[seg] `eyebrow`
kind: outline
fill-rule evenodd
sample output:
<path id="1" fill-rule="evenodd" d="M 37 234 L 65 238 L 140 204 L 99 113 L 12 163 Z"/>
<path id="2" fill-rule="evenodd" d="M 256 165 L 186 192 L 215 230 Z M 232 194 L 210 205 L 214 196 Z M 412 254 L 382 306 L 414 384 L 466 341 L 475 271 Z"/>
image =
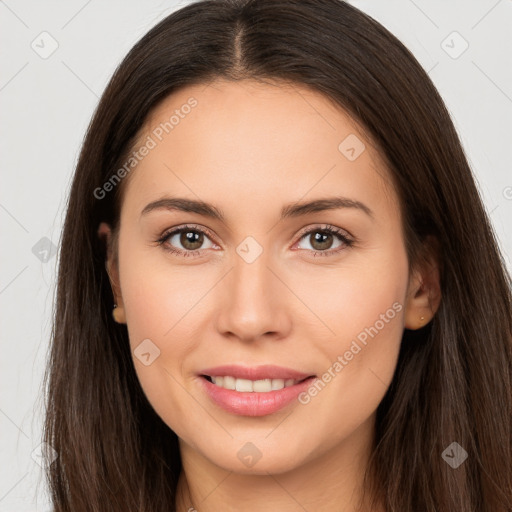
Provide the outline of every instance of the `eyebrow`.
<path id="1" fill-rule="evenodd" d="M 370 208 L 360 201 L 338 196 L 339 197 L 331 197 L 305 202 L 296 202 L 284 206 L 281 211 L 281 219 L 298 217 L 313 213 L 345 208 L 357 209 L 363 212 L 374 220 L 374 213 Z M 155 210 L 162 210 L 190 212 L 221 221 L 225 224 L 225 216 L 221 210 L 209 203 L 199 200 L 171 197 L 166 197 L 153 202 L 145 206 L 141 213 L 141 217 Z"/>

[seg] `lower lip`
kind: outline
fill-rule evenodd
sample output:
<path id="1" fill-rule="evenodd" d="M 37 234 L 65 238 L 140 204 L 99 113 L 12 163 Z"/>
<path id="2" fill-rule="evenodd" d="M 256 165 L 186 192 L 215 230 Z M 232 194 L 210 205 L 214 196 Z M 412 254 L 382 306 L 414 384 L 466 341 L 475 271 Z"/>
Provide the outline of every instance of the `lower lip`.
<path id="1" fill-rule="evenodd" d="M 204 377 L 200 377 L 206 392 L 213 401 L 216 404 L 226 411 L 234 414 L 246 416 L 262 416 L 271 414 L 280 410 L 289 404 L 311 385 L 315 377 L 310 377 L 299 383 L 282 389 L 268 392 L 241 392 L 234 390 L 229 390 L 214 384 L 209 381 Z"/>

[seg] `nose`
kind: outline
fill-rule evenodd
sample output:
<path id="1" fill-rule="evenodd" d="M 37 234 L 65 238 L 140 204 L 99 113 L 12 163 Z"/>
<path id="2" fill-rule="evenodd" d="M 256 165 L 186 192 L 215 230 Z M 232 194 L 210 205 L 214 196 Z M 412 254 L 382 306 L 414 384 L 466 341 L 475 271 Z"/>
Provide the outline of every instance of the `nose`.
<path id="1" fill-rule="evenodd" d="M 223 280 L 219 297 L 217 321 L 216 328 L 221 335 L 238 339 L 245 342 L 253 342 L 263 337 L 277 339 L 282 339 L 289 335 L 292 325 L 290 309 L 287 305 L 291 299 L 291 294 L 279 276 L 279 272 L 269 260 L 264 251 L 255 261 L 249 263 L 237 255 L 234 260 L 233 267 Z"/>

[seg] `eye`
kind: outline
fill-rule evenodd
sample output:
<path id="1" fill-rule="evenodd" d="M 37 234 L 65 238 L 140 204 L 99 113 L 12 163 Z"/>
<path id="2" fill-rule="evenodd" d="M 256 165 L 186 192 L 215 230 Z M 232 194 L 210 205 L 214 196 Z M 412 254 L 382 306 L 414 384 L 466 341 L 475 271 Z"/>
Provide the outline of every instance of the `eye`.
<path id="1" fill-rule="evenodd" d="M 166 251 L 187 257 L 200 255 L 203 249 L 213 248 L 217 249 L 220 247 L 209 239 L 213 236 L 206 230 L 194 225 L 187 225 L 172 230 L 166 231 L 157 241 Z M 347 236 L 346 232 L 334 226 L 326 225 L 327 226 L 313 228 L 303 232 L 301 235 L 299 245 L 304 238 L 312 246 L 313 256 L 325 256 L 337 253 L 353 245 L 355 241 Z M 206 247 L 202 246 L 205 242 L 209 243 Z"/>
<path id="2" fill-rule="evenodd" d="M 302 233 L 300 240 L 306 239 L 312 248 L 314 256 L 325 256 L 337 253 L 353 245 L 354 241 L 348 237 L 346 233 L 335 226 L 328 225 L 321 228 L 314 228 Z"/>
<path id="3" fill-rule="evenodd" d="M 165 232 L 157 242 L 164 247 L 165 250 L 185 256 L 190 256 L 197 255 L 201 249 L 218 248 L 218 246 L 211 241 L 208 232 L 196 226 L 182 226 L 182 227 Z M 203 248 L 203 246 L 206 240 L 210 244 Z"/>

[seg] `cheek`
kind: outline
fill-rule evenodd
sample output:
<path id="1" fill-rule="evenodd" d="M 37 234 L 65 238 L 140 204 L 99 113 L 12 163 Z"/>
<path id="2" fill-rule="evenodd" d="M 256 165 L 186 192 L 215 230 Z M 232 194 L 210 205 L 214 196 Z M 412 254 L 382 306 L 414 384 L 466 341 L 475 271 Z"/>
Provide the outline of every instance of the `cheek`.
<path id="1" fill-rule="evenodd" d="M 142 249 L 126 244 L 124 255 L 120 250 L 120 272 L 123 298 L 132 346 L 141 340 L 147 338 L 153 338 L 164 343 L 166 339 L 170 338 L 183 321 L 190 327 L 189 315 L 199 303 L 210 286 L 208 270 L 201 266 L 184 267 L 175 265 L 165 257 L 162 249 L 153 247 Z M 179 350 L 180 345 L 179 340 L 173 340 L 173 349 Z"/>
<path id="2" fill-rule="evenodd" d="M 362 341 L 368 335 L 367 330 L 376 324 L 381 338 L 386 338 L 394 328 L 393 336 L 402 329 L 402 313 L 408 281 L 408 268 L 407 255 L 399 237 L 392 240 L 388 239 L 384 244 L 347 255 L 346 259 L 330 267 L 311 266 L 306 273 L 303 269 L 292 268 L 286 278 L 290 282 L 294 282 L 294 291 L 328 329 L 322 329 L 326 341 L 325 346 L 342 350 L 350 345 L 350 341 L 359 336 Z"/>
<path id="3" fill-rule="evenodd" d="M 318 376 L 319 380 L 303 399 L 303 403 L 307 402 L 320 414 L 314 416 L 322 419 L 323 427 L 336 439 L 355 429 L 375 411 L 387 391 L 395 371 L 403 330 L 404 303 L 407 284 L 407 261 L 405 252 L 394 251 L 393 263 L 385 257 L 363 266 L 344 271 L 338 278 L 340 284 L 336 288 L 336 293 L 331 293 L 328 306 L 323 307 L 323 319 L 335 332 L 323 346 L 327 362 L 324 373 Z"/>
<path id="4" fill-rule="evenodd" d="M 174 267 L 160 252 L 159 248 L 141 248 L 126 242 L 124 246 L 120 244 L 119 261 L 123 300 L 126 313 L 129 339 L 133 361 L 139 382 L 149 402 L 166 423 L 182 436 L 186 438 L 186 422 L 180 419 L 189 417 L 190 396 L 183 388 L 182 364 L 195 349 L 200 339 L 200 326 L 197 321 L 197 311 L 200 301 L 210 286 L 207 282 L 207 276 L 196 267 L 186 270 L 182 267 Z M 144 361 L 143 353 L 150 353 L 149 357 Z"/>

